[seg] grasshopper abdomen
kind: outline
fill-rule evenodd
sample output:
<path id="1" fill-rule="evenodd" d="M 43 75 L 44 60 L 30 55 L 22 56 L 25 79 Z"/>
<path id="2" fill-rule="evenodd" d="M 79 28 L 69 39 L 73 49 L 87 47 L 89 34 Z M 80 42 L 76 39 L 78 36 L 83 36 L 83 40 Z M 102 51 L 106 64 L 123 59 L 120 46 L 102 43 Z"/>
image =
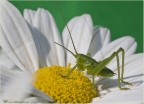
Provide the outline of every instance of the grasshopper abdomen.
<path id="1" fill-rule="evenodd" d="M 87 73 L 91 75 L 94 75 L 95 76 L 94 72 L 93 74 L 93 69 L 100 63 L 98 62 L 92 58 L 86 55 L 82 54 L 77 54 L 76 57 L 76 62 L 79 66 L 83 66 L 84 69 L 87 69 Z M 104 69 L 96 76 L 109 77 L 111 77 L 115 75 L 115 73 L 113 71 L 106 67 L 102 68 Z"/>

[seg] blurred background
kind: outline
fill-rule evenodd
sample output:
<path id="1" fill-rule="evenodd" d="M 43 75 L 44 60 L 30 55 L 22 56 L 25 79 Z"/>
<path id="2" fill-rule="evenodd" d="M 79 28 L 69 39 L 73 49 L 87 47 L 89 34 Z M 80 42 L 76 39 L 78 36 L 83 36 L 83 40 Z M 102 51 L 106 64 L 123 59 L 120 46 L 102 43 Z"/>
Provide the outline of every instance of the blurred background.
<path id="1" fill-rule="evenodd" d="M 85 13 L 90 14 L 92 17 L 94 25 L 95 26 L 97 25 L 106 27 L 110 29 L 111 33 L 111 40 L 113 40 L 119 38 L 123 36 L 129 35 L 133 37 L 134 37 L 138 44 L 137 51 L 138 53 L 143 52 L 143 2 L 141 1 L 59 1 L 65 17 L 67 22 L 72 18 L 76 16 L 81 15 Z M 63 20 L 62 16 L 59 11 L 59 7 L 57 5 L 55 1 L 11 1 L 11 3 L 15 5 L 20 11 L 22 13 L 25 8 L 27 8 L 35 10 L 38 8 L 44 8 L 50 11 L 54 17 L 56 21 L 59 30 L 61 33 L 65 25 Z"/>

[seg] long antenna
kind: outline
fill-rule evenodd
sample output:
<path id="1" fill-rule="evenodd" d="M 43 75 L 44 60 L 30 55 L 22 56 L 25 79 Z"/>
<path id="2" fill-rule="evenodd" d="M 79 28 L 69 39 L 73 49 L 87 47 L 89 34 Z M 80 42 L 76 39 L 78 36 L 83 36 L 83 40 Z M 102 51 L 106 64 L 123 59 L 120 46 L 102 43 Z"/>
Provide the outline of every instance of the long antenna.
<path id="1" fill-rule="evenodd" d="M 70 28 L 69 30 L 68 26 L 66 22 L 66 20 L 64 16 L 63 12 L 60 6 L 59 2 L 57 2 L 58 8 L 59 6 L 60 13 L 61 13 L 65 24 L 68 30 L 72 43 L 73 46 L 76 54 L 78 54 L 78 52 L 77 52 L 73 41 L 72 36 L 70 32 Z"/>
<path id="2" fill-rule="evenodd" d="M 69 50 L 65 47 L 58 43 L 54 42 L 55 43 L 58 45 L 59 45 L 68 51 L 75 57 L 76 57 L 76 56 L 73 52 Z"/>

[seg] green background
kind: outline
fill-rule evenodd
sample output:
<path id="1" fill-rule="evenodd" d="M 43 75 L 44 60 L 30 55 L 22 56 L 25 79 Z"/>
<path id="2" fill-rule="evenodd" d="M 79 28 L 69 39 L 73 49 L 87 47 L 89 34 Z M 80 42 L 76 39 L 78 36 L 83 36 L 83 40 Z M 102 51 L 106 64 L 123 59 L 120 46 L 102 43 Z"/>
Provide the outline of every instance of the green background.
<path id="1" fill-rule="evenodd" d="M 111 32 L 111 40 L 113 40 L 123 36 L 129 35 L 134 37 L 138 44 L 137 50 L 138 54 L 139 52 L 143 52 L 143 2 L 141 1 L 60 1 L 61 7 L 62 8 L 67 22 L 72 18 L 78 15 L 83 15 L 81 14 L 87 13 L 91 15 L 93 20 L 94 25 L 100 25 L 109 28 Z M 62 15 L 60 13 L 57 6 L 55 1 L 11 1 L 11 3 L 15 5 L 21 12 L 22 13 L 25 8 L 27 8 L 35 10 L 40 7 L 40 8 L 44 8 L 50 11 L 54 17 L 58 26 L 60 32 L 62 32 L 63 29 L 65 25 L 63 21 Z"/>

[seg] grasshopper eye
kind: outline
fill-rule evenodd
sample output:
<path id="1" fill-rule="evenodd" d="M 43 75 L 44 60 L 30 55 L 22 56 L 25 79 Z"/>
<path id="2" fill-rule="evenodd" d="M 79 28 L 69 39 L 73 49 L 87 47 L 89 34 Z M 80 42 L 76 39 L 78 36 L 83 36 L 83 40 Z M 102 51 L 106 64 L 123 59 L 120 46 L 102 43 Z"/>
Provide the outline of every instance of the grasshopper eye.
<path id="1" fill-rule="evenodd" d="M 87 60 L 84 64 L 86 65 L 84 66 L 90 66 L 92 64 L 88 61 Z"/>

